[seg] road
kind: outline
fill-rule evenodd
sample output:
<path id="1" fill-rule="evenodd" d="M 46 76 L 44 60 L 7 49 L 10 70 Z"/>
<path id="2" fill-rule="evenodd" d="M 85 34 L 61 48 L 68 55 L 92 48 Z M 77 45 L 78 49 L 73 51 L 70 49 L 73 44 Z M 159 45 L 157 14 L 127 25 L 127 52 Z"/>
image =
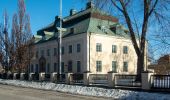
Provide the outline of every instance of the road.
<path id="1" fill-rule="evenodd" d="M 58 92 L 54 91 L 41 90 L 37 89 L 27 88 L 18 87 L 6 85 L 1 85 L 0 83 L 0 100 L 109 100 L 109 98 L 102 98 L 86 96 L 78 95 L 71 94 Z"/>

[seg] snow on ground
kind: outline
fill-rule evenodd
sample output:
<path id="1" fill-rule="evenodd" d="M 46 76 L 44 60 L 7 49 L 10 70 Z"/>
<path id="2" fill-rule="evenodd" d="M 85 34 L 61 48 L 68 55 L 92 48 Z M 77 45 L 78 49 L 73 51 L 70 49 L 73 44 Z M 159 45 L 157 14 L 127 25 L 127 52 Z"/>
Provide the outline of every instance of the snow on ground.
<path id="1" fill-rule="evenodd" d="M 97 96 L 113 98 L 124 100 L 170 100 L 170 94 L 165 94 L 153 93 L 143 92 L 133 91 L 117 89 L 107 89 L 96 87 L 77 86 L 75 85 L 58 84 L 47 82 L 33 82 L 29 81 L 11 80 L 6 80 L 0 79 L 0 84 L 4 84 L 17 86 L 28 87 L 40 89 L 51 90 L 62 92 L 77 94 L 92 96 Z"/>

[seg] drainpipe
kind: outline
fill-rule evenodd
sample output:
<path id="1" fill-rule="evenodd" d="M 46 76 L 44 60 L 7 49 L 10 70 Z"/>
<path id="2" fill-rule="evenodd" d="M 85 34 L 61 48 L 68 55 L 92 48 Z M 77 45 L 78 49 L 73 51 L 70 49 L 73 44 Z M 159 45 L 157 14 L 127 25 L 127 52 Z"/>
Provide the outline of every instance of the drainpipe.
<path id="1" fill-rule="evenodd" d="M 91 31 L 89 34 L 89 73 L 91 69 L 90 68 L 90 43 L 91 35 Z"/>

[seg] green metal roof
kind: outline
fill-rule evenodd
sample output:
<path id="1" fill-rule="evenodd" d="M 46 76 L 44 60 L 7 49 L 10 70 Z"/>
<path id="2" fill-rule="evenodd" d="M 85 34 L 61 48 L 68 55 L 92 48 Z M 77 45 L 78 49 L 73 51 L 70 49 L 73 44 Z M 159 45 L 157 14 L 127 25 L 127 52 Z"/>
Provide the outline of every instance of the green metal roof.
<path id="1" fill-rule="evenodd" d="M 84 33 L 91 33 L 89 32 L 96 34 L 100 34 L 112 36 L 119 36 L 127 38 L 129 38 L 129 34 L 126 33 L 127 29 L 122 26 L 119 22 L 115 22 L 108 20 L 104 20 L 96 17 L 96 18 L 91 15 L 93 13 L 97 13 L 103 16 L 107 16 L 106 17 L 110 16 L 110 15 L 98 9 L 94 8 L 90 8 L 83 11 L 81 11 L 71 16 L 65 17 L 63 20 L 63 27 L 66 28 L 67 31 L 63 33 L 63 38 L 67 37 Z M 41 40 L 38 42 L 36 43 L 42 43 L 50 41 L 55 39 L 58 38 L 53 35 L 49 35 L 44 33 L 48 31 L 49 32 L 54 32 L 52 33 L 57 34 L 54 21 L 54 22 L 50 24 L 50 25 L 45 28 L 41 29 L 42 30 L 37 31 L 37 35 L 45 35 L 46 37 L 46 39 L 45 40 Z M 117 27 L 116 32 L 116 33 L 110 29 L 112 27 Z M 71 33 L 71 28 L 74 28 L 74 33 Z M 103 31 L 103 27 L 104 29 L 106 31 Z M 116 17 L 111 16 L 114 18 Z"/>

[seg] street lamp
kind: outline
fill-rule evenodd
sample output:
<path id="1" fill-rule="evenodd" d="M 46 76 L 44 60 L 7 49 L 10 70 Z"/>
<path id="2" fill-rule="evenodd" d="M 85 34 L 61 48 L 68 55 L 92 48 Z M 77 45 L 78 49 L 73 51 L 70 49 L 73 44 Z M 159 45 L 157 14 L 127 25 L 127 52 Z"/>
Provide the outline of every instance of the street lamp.
<path id="1" fill-rule="evenodd" d="M 66 31 L 66 29 L 62 28 L 62 0 L 60 0 L 60 12 L 59 16 L 60 20 L 60 26 L 56 28 L 58 29 L 56 30 L 59 30 L 59 74 L 62 74 L 62 69 L 61 71 L 62 65 L 62 32 Z"/>

